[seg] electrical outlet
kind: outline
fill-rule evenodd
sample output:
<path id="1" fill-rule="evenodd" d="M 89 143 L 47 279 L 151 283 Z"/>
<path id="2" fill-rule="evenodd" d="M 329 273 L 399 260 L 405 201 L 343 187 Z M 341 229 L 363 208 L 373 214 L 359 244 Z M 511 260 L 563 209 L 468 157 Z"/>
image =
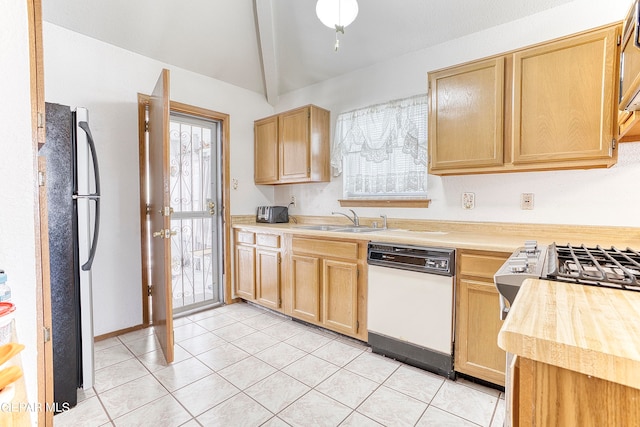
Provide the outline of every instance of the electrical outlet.
<path id="1" fill-rule="evenodd" d="M 291 197 L 291 201 L 290 204 L 292 204 L 295 208 L 297 205 L 297 203 L 296 196 L 292 195 Z"/>
<path id="2" fill-rule="evenodd" d="M 532 193 L 522 193 L 521 196 L 521 209 L 526 210 L 533 210 L 534 208 L 534 194 Z"/>
<path id="3" fill-rule="evenodd" d="M 467 210 L 474 209 L 475 205 L 475 194 L 471 192 L 464 192 L 462 195 L 462 208 Z"/>

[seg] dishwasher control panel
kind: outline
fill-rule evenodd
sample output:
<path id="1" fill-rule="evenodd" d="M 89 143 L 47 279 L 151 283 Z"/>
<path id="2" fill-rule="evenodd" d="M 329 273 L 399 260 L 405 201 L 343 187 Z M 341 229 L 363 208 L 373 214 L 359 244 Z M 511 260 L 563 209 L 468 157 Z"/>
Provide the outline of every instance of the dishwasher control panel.
<path id="1" fill-rule="evenodd" d="M 446 248 L 426 247 L 412 245 L 396 244 L 381 242 L 370 242 L 368 245 L 368 254 L 367 258 L 368 264 L 400 269 L 415 271 L 432 274 L 451 276 L 455 275 L 455 249 Z"/>

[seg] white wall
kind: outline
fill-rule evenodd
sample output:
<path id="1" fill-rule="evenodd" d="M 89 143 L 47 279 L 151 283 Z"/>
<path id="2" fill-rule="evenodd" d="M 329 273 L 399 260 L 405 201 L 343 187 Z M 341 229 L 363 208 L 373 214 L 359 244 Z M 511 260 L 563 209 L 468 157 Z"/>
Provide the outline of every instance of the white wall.
<path id="1" fill-rule="evenodd" d="M 447 220 L 606 225 L 639 226 L 638 213 L 640 198 L 629 196 L 637 191 L 640 178 L 640 143 L 620 144 L 618 164 L 610 169 L 477 175 L 450 177 L 429 176 L 428 191 L 432 204 L 428 209 L 356 209 L 362 216 L 377 216 L 384 213 L 392 217 L 403 217 Z M 622 20 L 631 4 L 628 0 L 577 0 L 551 10 L 381 63 L 374 66 L 281 96 L 275 109 L 282 111 L 301 105 L 312 103 L 332 111 L 332 130 L 338 113 L 373 104 L 426 92 L 427 72 L 437 69 L 477 59 L 595 27 Z M 342 198 L 342 179 L 333 177 L 331 183 L 281 186 L 275 189 L 275 203 L 288 204 L 291 194 L 297 197 L 297 207 L 291 210 L 291 214 L 328 215 L 332 211 L 340 209 L 337 199 Z M 535 208 L 531 211 L 521 210 L 519 206 L 520 195 L 523 191 L 535 193 Z M 461 192 L 474 192 L 476 196 L 476 209 L 464 211 L 461 207 Z"/>
<path id="2" fill-rule="evenodd" d="M 27 10 L 25 1 L 0 0 L 0 64 L 2 75 L 0 82 L 0 154 L 0 193 L 2 201 L 0 208 L 0 268 L 6 271 L 12 292 L 12 301 L 16 306 L 16 320 L 18 340 L 26 346 L 21 354 L 29 402 L 37 403 L 37 390 L 36 271 L 34 213 L 34 190 L 36 186 L 34 172 L 34 155 L 31 136 L 30 79 Z"/>
<path id="3" fill-rule="evenodd" d="M 74 106 L 83 106 L 89 109 L 91 128 L 97 147 L 102 178 L 102 221 L 98 248 L 94 264 L 94 333 L 98 335 L 136 325 L 141 324 L 141 258 L 140 251 L 137 93 L 150 94 L 163 67 L 171 70 L 171 100 L 230 114 L 231 176 L 239 181 L 238 190 L 231 192 L 231 214 L 253 212 L 256 205 L 269 203 L 273 198 L 272 187 L 257 188 L 253 183 L 253 120 L 273 113 L 273 109 L 261 95 L 150 59 L 45 22 L 44 27 L 45 84 L 45 101 Z"/>

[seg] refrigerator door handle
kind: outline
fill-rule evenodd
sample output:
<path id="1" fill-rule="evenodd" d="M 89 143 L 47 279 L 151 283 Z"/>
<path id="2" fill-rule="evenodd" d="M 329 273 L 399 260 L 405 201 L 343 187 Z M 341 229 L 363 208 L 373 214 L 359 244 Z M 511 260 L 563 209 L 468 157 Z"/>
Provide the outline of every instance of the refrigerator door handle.
<path id="1" fill-rule="evenodd" d="M 95 179 L 95 192 L 87 196 L 88 199 L 95 201 L 95 213 L 93 235 L 89 256 L 87 261 L 80 267 L 84 271 L 90 271 L 96 251 L 99 232 L 100 218 L 100 177 L 96 151 L 93 138 L 87 122 L 86 121 L 82 121 L 77 124 L 87 135 L 87 139 L 91 154 Z"/>

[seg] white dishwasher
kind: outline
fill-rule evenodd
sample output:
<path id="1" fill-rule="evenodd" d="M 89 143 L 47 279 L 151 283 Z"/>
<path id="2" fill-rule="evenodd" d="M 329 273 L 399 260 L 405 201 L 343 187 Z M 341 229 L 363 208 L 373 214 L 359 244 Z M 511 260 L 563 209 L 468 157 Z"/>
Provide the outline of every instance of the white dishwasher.
<path id="1" fill-rule="evenodd" d="M 368 342 L 374 352 L 454 379 L 455 375 L 453 368 L 454 294 L 455 249 L 439 248 L 377 242 L 369 242 L 368 250 Z"/>

